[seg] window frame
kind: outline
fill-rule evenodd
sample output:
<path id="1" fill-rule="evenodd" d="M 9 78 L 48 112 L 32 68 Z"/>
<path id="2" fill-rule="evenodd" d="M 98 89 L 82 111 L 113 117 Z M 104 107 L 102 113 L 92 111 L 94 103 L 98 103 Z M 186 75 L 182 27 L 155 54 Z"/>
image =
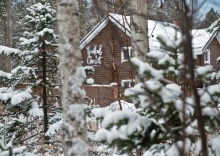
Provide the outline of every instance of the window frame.
<path id="1" fill-rule="evenodd" d="M 203 54 L 204 58 L 204 65 L 210 65 L 211 63 L 210 53 L 210 49 L 206 49 Z"/>
<path id="2" fill-rule="evenodd" d="M 121 87 L 127 88 L 131 88 L 132 86 L 132 79 L 124 79 L 122 80 L 121 81 Z M 129 82 L 129 86 L 128 87 L 124 85 L 125 82 Z M 134 83 L 134 80 L 133 81 Z"/>
<path id="3" fill-rule="evenodd" d="M 122 47 L 121 50 L 121 63 L 128 62 L 129 60 L 130 59 L 133 57 L 132 52 L 132 47 L 130 46 L 126 47 Z M 124 51 L 123 52 L 124 48 L 126 51 L 128 48 L 128 56 L 129 58 L 127 59 L 125 58 Z"/>

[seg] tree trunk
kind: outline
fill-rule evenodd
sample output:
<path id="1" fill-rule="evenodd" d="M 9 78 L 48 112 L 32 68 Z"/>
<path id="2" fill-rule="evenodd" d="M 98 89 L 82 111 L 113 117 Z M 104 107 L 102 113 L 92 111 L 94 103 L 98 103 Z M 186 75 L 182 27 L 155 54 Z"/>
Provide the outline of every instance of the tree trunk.
<path id="1" fill-rule="evenodd" d="M 46 49 L 44 40 L 42 44 L 43 48 L 43 52 L 42 50 L 43 55 L 42 60 L 43 74 L 42 72 L 43 80 L 43 96 L 42 94 L 43 98 L 42 96 L 43 104 L 44 120 L 44 142 L 45 144 L 49 144 L 49 137 L 45 135 L 48 130 L 48 118 L 47 107 L 48 109 L 47 102 L 47 81 L 46 68 L 47 70 L 46 61 Z"/>
<path id="2" fill-rule="evenodd" d="M 185 29 L 184 34 L 183 34 L 185 38 L 184 47 L 185 59 L 185 64 L 187 67 L 188 68 L 187 71 L 190 76 L 190 80 L 189 78 L 190 83 L 190 87 L 192 90 L 193 95 L 195 99 L 195 111 L 197 122 L 198 129 L 200 133 L 201 143 L 201 156 L 208 156 L 207 144 L 207 140 L 205 132 L 205 128 L 204 121 L 202 114 L 202 109 L 200 100 L 200 96 L 198 94 L 197 88 L 196 86 L 195 75 L 194 71 L 195 67 L 193 57 L 192 38 L 191 33 L 190 35 L 192 20 L 192 16 L 188 16 L 190 15 L 190 11 L 185 0 L 184 1 L 184 7 L 185 11 L 184 13 L 185 21 L 184 19 L 185 25 Z"/>
<path id="3" fill-rule="evenodd" d="M 5 3 L 4 3 L 6 7 L 7 15 L 7 17 L 5 23 L 5 45 L 9 47 L 12 47 L 11 34 L 11 0 L 5 0 Z M 11 60 L 10 58 L 6 56 L 4 59 L 4 69 L 6 72 L 10 72 L 11 70 Z"/>
<path id="4" fill-rule="evenodd" d="M 79 45 L 80 42 L 79 29 L 78 13 L 77 11 L 78 5 L 76 0 L 58 0 L 57 11 L 58 28 L 59 36 L 59 43 L 60 63 L 61 85 L 61 94 L 63 109 L 63 116 L 64 124 L 63 129 L 64 155 L 67 156 L 88 156 L 88 150 L 86 130 L 86 126 L 85 105 L 83 105 L 83 99 L 85 95 L 85 91 L 81 88 L 84 80 L 82 79 L 86 77 L 84 70 L 81 66 L 81 53 Z"/>
<path id="5" fill-rule="evenodd" d="M 133 51 L 136 57 L 145 62 L 146 62 L 147 56 L 146 58 L 146 54 L 148 51 L 148 30 L 147 11 L 147 0 L 131 0 L 132 15 L 131 18 L 131 40 Z"/>
<path id="6" fill-rule="evenodd" d="M 6 0 L 7 17 L 7 33 L 6 40 L 6 44 L 8 47 L 12 47 L 11 31 L 11 0 Z M 11 60 L 12 59 L 8 58 L 6 60 L 6 67 L 7 65 L 6 70 L 7 71 L 11 71 Z"/>

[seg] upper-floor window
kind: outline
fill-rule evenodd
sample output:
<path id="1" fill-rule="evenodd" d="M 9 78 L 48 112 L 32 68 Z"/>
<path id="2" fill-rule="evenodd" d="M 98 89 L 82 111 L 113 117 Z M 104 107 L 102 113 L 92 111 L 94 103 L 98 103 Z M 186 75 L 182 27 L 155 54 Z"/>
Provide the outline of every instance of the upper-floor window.
<path id="1" fill-rule="evenodd" d="M 102 55 L 102 45 L 98 46 L 100 47 L 94 46 L 92 50 L 90 47 L 91 46 L 88 46 L 86 47 L 87 51 L 87 64 L 90 65 L 100 65 L 102 63 L 101 60 L 103 58 Z"/>
<path id="2" fill-rule="evenodd" d="M 207 48 L 204 52 L 204 64 L 206 65 L 210 65 L 210 50 L 208 49 Z"/>
<path id="3" fill-rule="evenodd" d="M 121 50 L 121 61 L 122 63 L 125 62 L 129 62 L 127 61 L 133 57 L 132 51 L 132 47 L 122 47 Z"/>
<path id="4" fill-rule="evenodd" d="M 132 87 L 132 80 L 130 79 L 126 80 L 121 80 L 121 87 L 129 88 Z"/>

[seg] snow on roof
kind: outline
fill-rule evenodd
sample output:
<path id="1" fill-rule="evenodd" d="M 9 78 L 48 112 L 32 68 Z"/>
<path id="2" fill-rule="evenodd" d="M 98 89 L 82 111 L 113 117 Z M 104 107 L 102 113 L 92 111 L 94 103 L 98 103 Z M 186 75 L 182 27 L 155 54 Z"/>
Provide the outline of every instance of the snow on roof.
<path id="1" fill-rule="evenodd" d="M 84 37 L 80 43 L 80 48 L 83 49 L 99 32 L 108 24 L 109 20 L 117 26 L 129 36 L 130 36 L 130 16 L 125 16 L 117 14 L 109 13 L 101 22 L 97 24 L 93 30 Z M 169 23 L 156 21 L 148 20 L 148 32 L 150 48 L 152 49 L 156 48 L 156 49 L 160 47 L 160 44 L 158 40 L 157 41 L 157 36 L 158 34 L 162 34 L 169 39 L 174 39 L 176 35 L 176 33 L 179 38 L 180 34 L 179 28 L 174 25 Z"/>
<path id="2" fill-rule="evenodd" d="M 80 48 L 81 50 L 95 37 L 108 23 L 109 22 L 107 16 L 104 18 L 103 19 L 103 20 L 94 27 L 81 41 L 80 44 Z"/>
<path id="3" fill-rule="evenodd" d="M 156 37 L 160 34 L 161 34 L 166 38 L 172 40 L 177 40 L 174 38 L 180 38 L 181 34 L 180 28 L 174 25 L 174 24 L 163 22 L 158 21 L 148 20 L 148 29 L 149 45 L 151 50 L 160 48 L 160 44 Z M 99 23 L 98 23 L 96 27 L 80 42 L 80 46 L 81 50 L 108 24 L 109 20 L 117 26 L 129 36 L 131 36 L 130 33 L 130 16 L 125 16 L 117 14 L 110 13 Z M 206 30 L 208 29 L 199 29 L 195 30 L 192 30 L 192 40 L 194 51 L 196 55 L 201 54 L 202 54 L 212 40 L 216 35 L 218 31 L 215 31 L 211 33 Z M 220 37 L 219 35 L 219 39 L 220 41 Z"/>
<path id="4" fill-rule="evenodd" d="M 130 36 L 130 16 L 125 16 L 117 14 L 109 13 L 110 17 L 109 15 L 109 18 L 111 21 L 112 22 L 115 24 L 123 31 L 129 36 Z"/>
<path id="5" fill-rule="evenodd" d="M 215 31 L 211 33 L 206 30 L 208 29 L 195 29 L 197 30 L 192 30 L 192 43 L 195 53 L 201 54 L 199 53 L 201 53 L 206 49 L 208 45 L 211 41 L 216 35 L 217 32 Z"/>
<path id="6" fill-rule="evenodd" d="M 155 21 L 151 20 L 148 20 L 148 31 L 149 43 L 150 49 L 156 49 L 160 48 L 160 44 L 161 45 L 158 39 L 157 40 L 158 35 L 162 35 L 166 38 L 172 41 L 174 41 L 179 38 L 180 38 L 181 34 L 181 33 L 178 27 L 177 27 L 173 24 L 168 23 L 164 22 Z"/>

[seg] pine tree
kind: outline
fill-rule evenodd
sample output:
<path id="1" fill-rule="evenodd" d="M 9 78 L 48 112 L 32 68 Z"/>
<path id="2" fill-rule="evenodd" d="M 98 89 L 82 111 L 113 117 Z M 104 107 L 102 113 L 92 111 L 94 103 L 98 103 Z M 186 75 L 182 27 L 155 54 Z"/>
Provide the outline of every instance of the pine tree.
<path id="1" fill-rule="evenodd" d="M 0 80 L 2 85 L 0 89 L 0 98 L 1 108 L 2 114 L 1 112 L 0 119 L 1 123 L 0 130 L 1 136 L 5 136 L 5 142 L 8 142 L 15 135 L 14 142 L 15 145 L 21 145 L 25 143 L 27 138 L 31 137 L 29 131 L 33 128 L 37 128 L 36 124 L 33 121 L 29 116 L 29 112 L 33 111 L 42 112 L 38 109 L 37 105 L 34 110 L 31 109 L 32 105 L 36 105 L 38 98 L 32 99 L 31 92 L 32 94 L 32 87 L 28 85 L 22 85 L 30 79 L 35 79 L 35 73 L 33 69 L 29 67 L 23 66 L 18 66 L 9 73 L 3 72 L 5 71 L 0 71 Z M 22 52 L 16 49 L 0 46 L 0 56 L 8 56 L 14 59 L 21 59 Z M 37 115 L 35 113 L 33 117 L 39 116 L 39 112 Z M 6 134 L 3 132 L 7 132 Z"/>
<path id="2" fill-rule="evenodd" d="M 79 15 L 80 29 L 80 33 L 81 37 L 84 37 L 88 32 L 89 31 L 90 31 L 91 24 L 90 23 L 89 14 L 90 16 L 89 9 L 89 2 L 88 4 L 87 0 L 80 0 L 78 1 L 79 9 Z"/>
<path id="3" fill-rule="evenodd" d="M 22 50 L 26 53 L 24 57 L 24 65 L 34 68 L 37 78 L 37 82 L 33 86 L 35 92 L 39 92 L 41 95 L 40 99 L 42 103 L 42 106 L 44 114 L 44 133 L 46 133 L 48 129 L 48 122 L 49 118 L 48 114 L 56 114 L 53 109 L 56 103 L 58 105 L 59 98 L 56 92 L 57 88 L 59 84 L 59 79 L 57 69 L 58 65 L 57 50 L 57 36 L 55 30 L 55 17 L 56 11 L 47 3 L 43 4 L 39 3 L 28 8 L 29 13 L 26 17 L 27 21 L 26 25 L 29 30 L 24 33 L 24 37 L 20 39 L 21 43 L 20 44 Z M 48 143 L 48 139 L 49 138 L 45 137 L 45 142 Z"/>
<path id="4" fill-rule="evenodd" d="M 144 151 L 146 156 L 151 155 L 179 155 L 180 151 L 186 152 L 184 154 L 191 152 L 198 155 L 201 151 L 200 140 L 200 136 L 197 123 L 195 99 L 191 94 L 192 93 L 189 81 L 183 79 L 185 74 L 184 55 L 182 52 L 183 40 L 181 38 L 178 40 L 169 40 L 161 35 L 157 37 L 161 44 L 162 50 L 152 51 L 147 54 L 149 59 L 148 63 L 143 62 L 136 58 L 132 58 L 131 61 L 136 67 L 141 80 L 140 83 L 135 85 L 135 86 L 125 90 L 125 95 L 129 97 L 138 108 L 136 112 L 111 112 L 99 108 L 92 111 L 95 117 L 101 120 L 102 129 L 98 131 L 95 137 L 97 141 L 104 142 L 108 144 L 112 147 L 116 146 L 123 153 L 128 153 L 130 154 L 136 151 Z M 205 123 L 206 134 L 213 133 L 220 123 L 219 118 L 219 102 L 220 88 L 219 84 L 213 85 L 198 89 L 198 93 L 200 97 L 202 112 L 202 117 Z M 196 79 L 201 81 L 203 84 L 209 82 L 213 69 L 211 66 L 205 66 L 194 69 Z M 219 148 L 214 149 L 214 141 L 219 141 L 219 135 L 213 138 L 215 139 L 209 141 L 210 153 L 218 153 Z M 195 149 L 191 148 L 192 144 L 195 144 Z"/>
<path id="5" fill-rule="evenodd" d="M 204 20 L 201 22 L 200 27 L 203 28 L 207 28 L 214 22 L 218 19 L 220 18 L 220 14 L 212 8 L 211 8 L 206 15 Z"/>
<path id="6" fill-rule="evenodd" d="M 0 38 L 0 45 L 6 45 L 7 28 L 6 23 L 7 25 L 7 14 L 6 5 L 6 1 L 4 0 L 0 2 L 0 35 L 1 33 Z M 0 69 L 4 70 L 6 69 L 5 62 L 5 57 L 0 57 Z"/>
<path id="7" fill-rule="evenodd" d="M 13 143 L 14 135 L 11 140 L 6 144 L 5 144 L 3 140 L 0 139 L 0 154 L 3 155 L 11 156 L 24 154 L 26 150 L 26 147 L 24 146 L 18 148 L 14 148 L 13 145 Z"/>
<path id="8" fill-rule="evenodd" d="M 59 106 L 59 98 L 58 93 L 59 79 L 57 71 L 58 62 L 57 47 L 57 37 L 55 29 L 55 17 L 56 11 L 47 3 L 43 4 L 39 3 L 28 8 L 29 14 L 25 17 L 26 21 L 25 25 L 29 30 L 24 32 L 23 36 L 20 40 L 20 51 L 8 48 L 2 47 L 0 55 L 8 55 L 16 60 L 20 59 L 19 64 L 11 73 L 6 73 L 1 70 L 1 82 L 5 85 L 1 89 L 1 94 L 0 99 L 5 113 L 1 117 L 2 122 L 7 119 L 6 126 L 8 133 L 8 139 L 15 133 L 16 137 L 15 144 L 22 144 L 27 143 L 29 148 L 33 148 L 35 144 L 42 143 L 42 133 L 46 144 L 52 141 L 58 141 L 53 137 L 48 138 L 46 134 L 50 125 L 60 120 L 61 116 L 61 110 Z M 55 129 L 59 129 L 53 127 L 51 131 Z"/>
<path id="9" fill-rule="evenodd" d="M 4 33 L 5 27 L 4 29 L 6 17 L 6 8 L 5 1 L 1 1 L 0 4 L 0 30 L 1 34 L 0 39 L 0 44 L 3 45 L 4 45 Z"/>

